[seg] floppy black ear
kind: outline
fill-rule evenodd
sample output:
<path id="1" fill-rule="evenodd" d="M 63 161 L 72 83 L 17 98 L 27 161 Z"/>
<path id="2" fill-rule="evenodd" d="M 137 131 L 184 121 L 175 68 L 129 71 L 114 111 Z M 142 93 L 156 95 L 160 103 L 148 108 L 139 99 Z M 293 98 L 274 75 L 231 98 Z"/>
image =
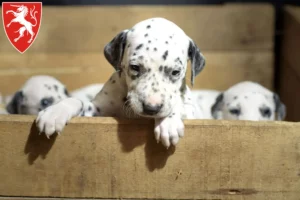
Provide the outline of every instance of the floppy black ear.
<path id="1" fill-rule="evenodd" d="M 15 93 L 13 97 L 7 105 L 6 108 L 7 112 L 11 114 L 19 114 L 18 111 L 18 106 L 21 102 L 23 98 L 23 94 L 22 91 L 19 91 Z"/>
<path id="2" fill-rule="evenodd" d="M 115 69 L 116 70 L 120 69 L 120 65 L 123 57 L 123 55 L 126 45 L 127 34 L 128 30 L 125 30 L 121 32 L 116 36 L 112 39 L 112 41 L 107 44 L 104 49 L 104 53 L 105 57 L 107 60 Z"/>
<path id="3" fill-rule="evenodd" d="M 275 112 L 277 117 L 275 118 L 280 121 L 281 121 L 285 119 L 286 115 L 286 107 L 281 101 L 279 96 L 277 95 L 279 94 L 274 93 L 273 97 L 275 105 Z"/>
<path id="4" fill-rule="evenodd" d="M 196 76 L 201 72 L 204 67 L 206 62 L 205 58 L 201 52 L 200 51 L 200 50 L 195 43 L 191 40 L 190 41 L 188 51 L 188 55 L 191 61 L 191 82 L 192 86 L 194 84 L 194 80 L 195 76 Z"/>
<path id="5" fill-rule="evenodd" d="M 215 102 L 211 108 L 211 113 L 214 119 L 218 119 L 220 116 L 218 116 L 218 114 L 221 109 L 223 105 L 223 100 L 224 96 L 222 92 L 221 94 L 218 95 Z"/>

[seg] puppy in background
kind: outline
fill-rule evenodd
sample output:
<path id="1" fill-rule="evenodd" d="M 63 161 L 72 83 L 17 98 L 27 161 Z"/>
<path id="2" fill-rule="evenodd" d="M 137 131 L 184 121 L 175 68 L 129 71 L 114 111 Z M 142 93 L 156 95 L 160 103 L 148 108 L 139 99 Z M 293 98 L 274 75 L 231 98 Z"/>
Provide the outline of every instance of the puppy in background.
<path id="1" fill-rule="evenodd" d="M 249 81 L 244 81 L 232 86 L 227 90 L 219 94 L 216 99 L 214 104 L 211 107 L 211 113 L 214 119 L 237 120 L 265 121 L 277 120 L 280 121 L 285 119 L 286 113 L 286 107 L 280 100 L 279 96 L 276 94 L 257 83 Z"/>
<path id="2" fill-rule="evenodd" d="M 1 92 L 0 95 L 0 115 L 7 114 L 9 113 L 7 112 L 5 107 L 4 96 L 2 96 Z"/>
<path id="3" fill-rule="evenodd" d="M 216 100 L 216 99 L 221 92 L 216 90 L 201 89 L 199 90 L 192 90 L 191 92 L 194 100 L 197 105 L 201 111 L 201 112 L 203 115 L 204 116 L 200 119 L 214 119 L 214 117 L 212 115 L 211 108 L 214 104 Z"/>
<path id="4" fill-rule="evenodd" d="M 75 90 L 70 92 L 70 95 L 75 98 L 79 99 L 83 101 L 92 101 L 95 97 L 102 89 L 104 84 L 91 84 L 86 86 Z"/>
<path id="5" fill-rule="evenodd" d="M 53 77 L 44 75 L 40 75 L 38 76 L 34 76 L 27 80 L 21 89 L 15 93 L 12 97 L 8 97 L 9 101 L 7 104 L 6 109 L 9 114 L 19 114 L 36 115 L 42 110 L 50 106 L 51 105 L 55 104 L 61 100 L 70 96 L 65 86 L 59 81 Z"/>

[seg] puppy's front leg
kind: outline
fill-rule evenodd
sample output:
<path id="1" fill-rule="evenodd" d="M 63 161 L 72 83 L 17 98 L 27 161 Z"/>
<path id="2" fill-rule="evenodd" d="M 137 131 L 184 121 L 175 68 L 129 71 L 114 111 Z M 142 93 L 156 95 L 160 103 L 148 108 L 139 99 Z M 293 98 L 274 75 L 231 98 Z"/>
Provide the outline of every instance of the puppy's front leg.
<path id="1" fill-rule="evenodd" d="M 168 148 L 170 144 L 175 145 L 178 143 L 179 139 L 180 138 L 184 136 L 184 126 L 183 121 L 182 121 L 180 112 L 176 111 L 164 118 L 155 119 L 155 127 L 154 131 L 157 142 L 161 141 L 164 146 Z"/>
<path id="2" fill-rule="evenodd" d="M 119 112 L 123 102 L 124 96 L 127 92 L 123 85 L 121 75 L 116 72 L 112 76 L 108 82 L 103 86 L 103 88 L 92 102 L 84 101 L 74 98 L 68 98 L 63 100 L 56 104 L 51 106 L 44 110 L 39 113 L 36 121 L 38 128 L 40 132 L 44 132 L 48 138 L 56 132 L 61 133 L 63 129 L 69 120 L 74 117 L 79 116 L 113 116 L 113 114 Z"/>

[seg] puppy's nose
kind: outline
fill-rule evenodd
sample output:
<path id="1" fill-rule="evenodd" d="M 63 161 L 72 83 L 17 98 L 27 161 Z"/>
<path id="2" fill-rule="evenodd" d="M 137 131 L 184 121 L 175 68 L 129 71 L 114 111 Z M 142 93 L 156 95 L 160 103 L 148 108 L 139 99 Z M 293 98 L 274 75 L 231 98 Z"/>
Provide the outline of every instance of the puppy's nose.
<path id="1" fill-rule="evenodd" d="M 158 113 L 161 109 L 163 105 L 162 104 L 158 104 L 154 105 L 148 104 L 143 103 L 143 112 L 148 115 L 154 115 Z"/>

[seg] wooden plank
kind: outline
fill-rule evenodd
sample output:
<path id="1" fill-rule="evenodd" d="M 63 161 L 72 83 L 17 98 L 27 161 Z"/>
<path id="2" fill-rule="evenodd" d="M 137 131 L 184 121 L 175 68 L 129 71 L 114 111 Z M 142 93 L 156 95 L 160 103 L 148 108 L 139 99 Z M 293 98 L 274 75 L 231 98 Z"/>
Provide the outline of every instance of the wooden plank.
<path id="1" fill-rule="evenodd" d="M 227 4 L 215 6 L 120 6 L 68 6 L 58 7 L 52 6 L 43 8 L 43 17 L 41 27 L 38 36 L 33 44 L 27 52 L 85 52 L 89 51 L 96 52 L 101 52 L 105 44 L 112 40 L 113 37 L 123 29 L 128 29 L 138 22 L 145 19 L 158 16 L 166 18 L 178 24 L 198 45 L 203 50 L 252 50 L 265 49 L 270 50 L 273 48 L 274 22 L 274 8 L 269 4 Z M 3 29 L 0 29 L 0 52 L 16 52 L 6 37 Z"/>
<path id="2" fill-rule="evenodd" d="M 0 63 L 0 90 L 2 94 L 9 94 L 16 91 L 30 76 L 38 74 L 46 74 L 55 76 L 65 84 L 70 89 L 75 89 L 88 84 L 105 82 L 114 70 L 105 59 L 102 53 L 88 53 L 66 54 L 54 53 L 50 54 L 38 53 L 29 53 L 24 55 L 6 54 L 0 54 L 0 60 L 7 60 Z M 256 81 L 271 89 L 273 88 L 273 57 L 272 52 L 210 52 L 204 52 L 207 60 L 207 64 L 204 70 L 196 79 L 194 88 L 211 88 L 223 90 L 238 82 L 245 80 L 249 80 Z M 187 80 L 190 80 L 190 67 L 187 72 Z"/>
<path id="3" fill-rule="evenodd" d="M 298 200 L 300 195 L 299 147 L 300 141 L 300 123 L 280 122 L 258 122 L 236 121 L 202 120 L 185 120 L 186 132 L 185 136 L 175 148 L 166 149 L 156 142 L 153 136 L 153 120 L 122 120 L 111 118 L 74 118 L 65 129 L 61 136 L 53 137 L 49 140 L 43 135 L 39 135 L 33 123 L 34 117 L 30 116 L 0 116 L 0 141 L 4 141 L 0 147 L 1 162 L 0 169 L 0 196 L 96 198 L 200 199 L 281 199 L 288 197 L 292 200 Z"/>
<path id="4" fill-rule="evenodd" d="M 300 86 L 300 77 L 294 69 L 289 65 L 287 61 L 283 61 L 281 72 L 280 81 L 280 88 L 279 88 L 281 100 L 284 102 L 287 108 L 287 113 L 286 120 L 291 121 L 300 121 L 300 106 L 299 102 L 300 96 L 299 91 L 298 93 Z"/>
<path id="5" fill-rule="evenodd" d="M 282 53 L 284 60 L 288 62 L 298 76 L 300 76 L 300 59 L 299 55 L 300 37 L 299 39 L 300 31 L 300 7 L 288 6 L 285 9 L 285 22 L 283 38 L 283 42 Z"/>

